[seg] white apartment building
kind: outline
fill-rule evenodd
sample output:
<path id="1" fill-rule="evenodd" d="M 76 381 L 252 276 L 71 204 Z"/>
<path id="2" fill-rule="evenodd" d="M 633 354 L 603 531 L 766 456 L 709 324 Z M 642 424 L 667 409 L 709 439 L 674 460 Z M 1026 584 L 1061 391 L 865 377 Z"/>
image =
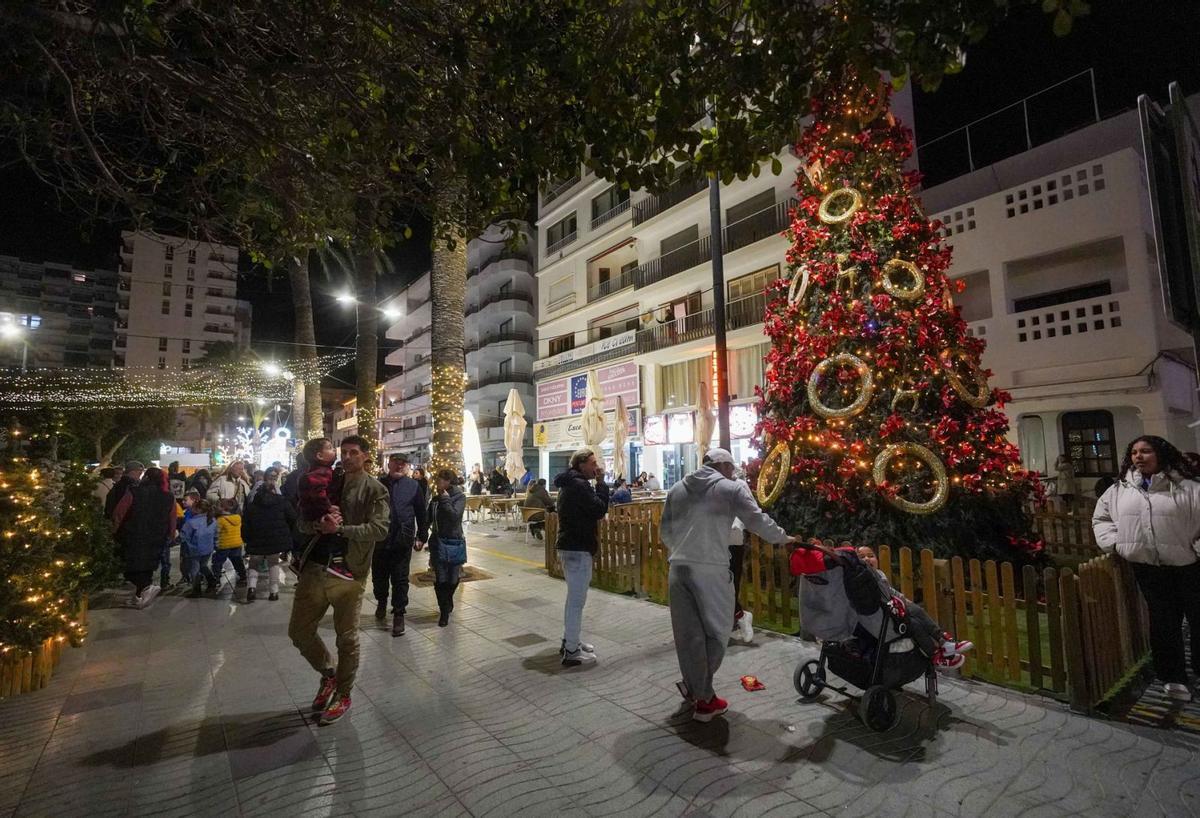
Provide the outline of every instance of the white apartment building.
<path id="1" fill-rule="evenodd" d="M 478 430 L 484 467 L 489 469 L 504 460 L 503 409 L 511 388 L 516 388 L 526 406 L 528 421 L 533 421 L 532 367 L 534 360 L 534 345 L 536 284 L 531 257 L 533 237 L 522 224 L 517 250 L 509 247 L 507 230 L 495 226 L 467 244 L 468 260 L 465 329 L 465 365 L 469 380 L 465 406 L 472 414 Z M 381 303 L 382 310 L 399 314 L 387 330 L 386 338 L 401 345 L 386 356 L 387 365 L 401 368 L 383 384 L 382 439 L 384 452 L 403 452 L 418 462 L 428 461 L 433 426 L 428 394 L 432 385 L 430 331 L 431 327 L 430 276 L 427 272 Z M 534 467 L 537 453 L 530 445 L 526 452 L 526 465 Z"/>
<path id="2" fill-rule="evenodd" d="M 203 357 L 210 342 L 231 342 L 242 348 L 250 343 L 251 305 L 236 298 L 238 248 L 181 238 L 123 231 L 120 252 L 121 263 L 118 277 L 117 330 L 115 345 L 117 366 L 182 370 Z"/>
<path id="3" fill-rule="evenodd" d="M 958 299 L 971 332 L 989 341 L 983 363 L 994 371 L 991 383 L 1014 393 L 1006 409 L 1029 466 L 1044 473 L 1065 446 L 1084 477 L 1116 469 L 1117 448 L 1141 432 L 1161 434 L 1190 449 L 1197 438 L 1188 425 L 1197 415 L 1194 363 L 1189 336 L 1166 322 L 1154 254 L 1135 115 L 1127 113 L 924 192 L 927 213 L 946 222 L 945 235 L 956 251 L 950 276 L 965 278 L 967 289 Z M 631 196 L 584 172 L 543 192 L 539 213 L 537 419 L 534 430 L 542 475 L 558 474 L 582 439 L 579 420 L 588 370 L 596 369 L 610 412 L 619 393 L 630 408 L 628 474 L 655 473 L 666 487 L 695 467 L 694 415 L 700 389 L 711 389 L 714 349 L 708 193 L 704 185 L 683 186 L 657 196 L 637 191 Z M 754 389 L 763 383 L 763 358 L 769 342 L 763 332 L 764 286 L 786 272 L 787 241 L 777 234 L 786 226 L 798 161 L 784 150 L 781 176 L 763 175 L 721 187 L 733 455 L 740 462 L 754 456 L 748 441 L 756 422 Z M 900 94 L 894 107 L 900 119 L 911 122 L 911 101 Z M 611 445 L 602 450 L 611 467 Z"/>

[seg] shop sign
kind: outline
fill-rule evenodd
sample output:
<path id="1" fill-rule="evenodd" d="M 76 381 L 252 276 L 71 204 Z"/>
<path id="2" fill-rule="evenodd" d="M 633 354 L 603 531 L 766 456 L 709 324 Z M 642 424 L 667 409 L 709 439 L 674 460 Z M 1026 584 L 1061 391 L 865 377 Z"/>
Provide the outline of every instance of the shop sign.
<path id="1" fill-rule="evenodd" d="M 536 389 L 536 416 L 538 420 L 548 420 L 559 417 L 582 414 L 586 407 L 587 372 L 567 377 L 539 382 Z M 623 397 L 626 407 L 634 407 L 640 403 L 640 377 L 638 364 L 631 361 L 595 369 L 600 392 L 605 396 L 604 407 L 606 411 L 615 410 L 618 397 Z"/>
<path id="2" fill-rule="evenodd" d="M 533 423 L 534 446 L 538 448 L 546 448 L 555 450 L 576 449 L 584 446 L 583 425 L 580 415 Z M 641 416 L 640 409 L 634 408 L 628 411 L 629 421 L 626 434 L 630 438 L 636 438 L 641 425 Z M 605 413 L 606 430 L 605 443 L 611 447 L 613 436 L 615 413 L 610 411 Z"/>
<path id="3" fill-rule="evenodd" d="M 534 372 L 579 360 L 580 361 L 593 355 L 632 345 L 636 340 L 637 329 L 628 331 L 592 342 L 534 362 L 533 367 Z"/>

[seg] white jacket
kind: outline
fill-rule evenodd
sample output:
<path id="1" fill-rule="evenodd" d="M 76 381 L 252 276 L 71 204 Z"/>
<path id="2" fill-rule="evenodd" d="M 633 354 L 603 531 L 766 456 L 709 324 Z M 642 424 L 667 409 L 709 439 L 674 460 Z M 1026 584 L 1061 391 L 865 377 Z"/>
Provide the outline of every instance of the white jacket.
<path id="1" fill-rule="evenodd" d="M 1097 544 L 1104 553 L 1115 553 L 1131 562 L 1155 565 L 1182 566 L 1197 562 L 1200 549 L 1200 482 L 1184 479 L 1174 474 L 1158 473 L 1153 476 L 1148 491 L 1141 488 L 1141 476 L 1132 469 L 1124 478 L 1107 489 L 1095 505 L 1092 522 Z"/>
<path id="2" fill-rule="evenodd" d="M 223 475 L 213 481 L 207 492 L 206 499 L 212 502 L 219 502 L 226 499 L 233 499 L 237 500 L 239 511 L 242 508 L 250 492 L 250 487 L 247 481 L 242 478 L 235 479 L 227 475 Z"/>
<path id="3" fill-rule="evenodd" d="M 660 526 L 661 539 L 669 551 L 669 562 L 729 567 L 730 557 L 729 547 L 734 519 L 739 519 L 744 527 L 771 543 L 784 543 L 790 536 L 761 510 L 745 482 L 726 478 L 714 468 L 705 466 L 685 477 L 673 486 L 667 496 Z"/>

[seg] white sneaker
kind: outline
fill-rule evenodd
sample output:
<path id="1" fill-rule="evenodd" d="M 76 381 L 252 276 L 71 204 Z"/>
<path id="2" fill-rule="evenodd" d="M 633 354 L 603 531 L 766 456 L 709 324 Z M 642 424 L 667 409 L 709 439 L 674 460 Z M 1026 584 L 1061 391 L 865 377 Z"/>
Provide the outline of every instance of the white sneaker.
<path id="1" fill-rule="evenodd" d="M 744 610 L 742 616 L 737 622 L 740 633 L 740 638 L 747 643 L 751 643 L 754 637 L 754 633 L 752 625 L 753 621 L 753 614 L 748 610 Z"/>
<path id="2" fill-rule="evenodd" d="M 161 588 L 156 585 L 151 585 L 144 589 L 141 595 L 137 599 L 137 604 L 139 608 L 144 608 L 148 606 L 160 592 Z"/>
<path id="3" fill-rule="evenodd" d="M 569 651 L 564 654 L 561 661 L 563 666 L 576 666 L 595 663 L 597 658 L 595 653 L 583 650 L 582 647 L 574 651 Z"/>
<path id="4" fill-rule="evenodd" d="M 1192 701 L 1192 694 L 1186 685 L 1178 683 L 1166 683 L 1164 686 L 1165 691 L 1168 698 L 1181 701 Z"/>

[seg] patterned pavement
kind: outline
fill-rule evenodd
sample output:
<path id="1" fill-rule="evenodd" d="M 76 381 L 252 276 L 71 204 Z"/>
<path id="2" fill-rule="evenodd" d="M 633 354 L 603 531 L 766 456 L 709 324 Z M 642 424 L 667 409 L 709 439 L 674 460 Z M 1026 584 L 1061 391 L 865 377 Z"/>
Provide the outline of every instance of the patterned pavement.
<path id="1" fill-rule="evenodd" d="M 413 588 L 408 634 L 395 640 L 372 619 L 369 593 L 362 620 L 363 660 L 351 714 L 336 725 L 317 729 L 307 711 L 317 680 L 285 638 L 291 588 L 275 604 L 261 599 L 249 606 L 230 600 L 162 596 L 146 611 L 116 608 L 94 612 L 92 636 L 83 648 L 68 652 L 49 689 L 0 703 L 0 816 L 188 815 L 669 816 L 1056 816 L 1188 816 L 1200 814 L 1200 738 L 1187 733 L 1085 718 L 1051 702 L 972 682 L 944 680 L 935 711 L 915 696 L 906 701 L 899 726 L 880 736 L 862 727 L 835 693 L 809 706 L 798 703 L 790 682 L 794 665 L 816 651 L 792 638 L 760 636 L 753 645 L 730 648 L 717 689 L 731 701 L 731 713 L 704 726 L 680 713 L 667 610 L 648 602 L 593 591 L 585 613 L 585 635 L 602 657 L 594 667 L 566 669 L 557 664 L 564 586 L 536 569 L 541 549 L 522 544 L 521 537 L 485 523 L 471 531 L 472 561 L 493 576 L 463 585 L 450 628 L 437 629 L 432 588 Z M 746 693 L 736 681 L 743 674 L 758 675 L 767 689 Z"/>

